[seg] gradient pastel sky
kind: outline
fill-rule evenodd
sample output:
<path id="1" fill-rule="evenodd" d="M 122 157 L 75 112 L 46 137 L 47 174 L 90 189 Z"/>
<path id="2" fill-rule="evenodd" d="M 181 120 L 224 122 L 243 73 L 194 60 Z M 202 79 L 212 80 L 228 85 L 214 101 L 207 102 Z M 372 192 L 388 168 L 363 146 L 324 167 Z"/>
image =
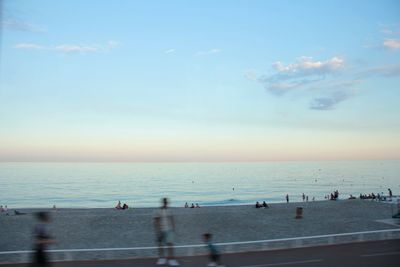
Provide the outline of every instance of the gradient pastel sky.
<path id="1" fill-rule="evenodd" d="M 400 159 L 400 1 L 262 1 L 121 1 L 39 0 L 33 1 L 3 0 L 1 28 L 2 32 L 0 78 L 0 161 L 245 161 L 359 159 Z"/>

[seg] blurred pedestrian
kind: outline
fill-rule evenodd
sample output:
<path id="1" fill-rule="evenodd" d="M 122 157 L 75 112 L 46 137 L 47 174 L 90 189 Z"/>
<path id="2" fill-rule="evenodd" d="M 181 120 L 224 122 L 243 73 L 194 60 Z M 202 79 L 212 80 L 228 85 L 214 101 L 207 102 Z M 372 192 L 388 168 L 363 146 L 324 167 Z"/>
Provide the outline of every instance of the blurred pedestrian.
<path id="1" fill-rule="evenodd" d="M 156 233 L 159 250 L 159 258 L 157 262 L 158 265 L 163 265 L 167 264 L 170 266 L 179 266 L 179 262 L 175 259 L 174 255 L 173 238 L 174 240 L 175 224 L 174 219 L 172 214 L 168 208 L 168 199 L 163 197 L 162 202 L 162 206 L 156 212 L 154 218 L 154 225 Z M 165 244 L 168 248 L 168 255 L 166 258 L 164 255 L 164 248 Z"/>
<path id="2" fill-rule="evenodd" d="M 207 247 L 209 254 L 209 259 L 210 261 L 207 266 L 212 267 L 222 267 L 220 260 L 220 254 L 218 250 L 212 241 L 212 234 L 208 233 L 204 233 L 206 234 L 203 234 L 203 240 L 205 243 Z"/>
<path id="3" fill-rule="evenodd" d="M 34 230 L 34 239 L 35 237 L 34 246 L 34 252 L 35 250 L 32 267 L 33 266 L 37 267 L 42 266 L 50 266 L 50 265 L 46 251 L 47 247 L 55 242 L 49 233 L 48 226 L 51 221 L 49 214 L 46 212 L 40 212 L 36 214 L 36 215 L 39 222 L 36 226 Z"/>

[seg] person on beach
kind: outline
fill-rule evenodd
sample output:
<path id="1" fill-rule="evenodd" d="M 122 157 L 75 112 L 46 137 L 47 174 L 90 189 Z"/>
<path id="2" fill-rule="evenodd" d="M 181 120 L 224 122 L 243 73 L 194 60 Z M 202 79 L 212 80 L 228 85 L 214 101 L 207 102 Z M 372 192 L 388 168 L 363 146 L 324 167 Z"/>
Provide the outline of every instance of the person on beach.
<path id="1" fill-rule="evenodd" d="M 190 208 L 195 208 L 194 203 L 192 203 Z"/>
<path id="2" fill-rule="evenodd" d="M 34 245 L 34 249 L 35 253 L 34 254 L 32 267 L 33 266 L 37 267 L 42 266 L 50 266 L 50 265 L 46 251 L 48 245 L 52 244 L 56 241 L 50 235 L 48 230 L 48 226 L 51 221 L 50 216 L 47 212 L 37 212 L 37 218 L 39 222 L 36 226 L 34 230 L 34 236 L 35 240 Z"/>
<path id="3" fill-rule="evenodd" d="M 392 190 L 389 188 L 388 187 L 389 196 L 391 199 L 393 195 L 392 194 Z"/>
<path id="4" fill-rule="evenodd" d="M 0 213 L 3 213 L 4 211 L 4 209 L 2 205 L 0 205 Z"/>
<path id="5" fill-rule="evenodd" d="M 155 212 L 154 221 L 154 226 L 156 234 L 159 251 L 159 258 L 156 265 L 163 265 L 167 264 L 170 266 L 179 266 L 179 262 L 175 259 L 174 255 L 173 238 L 174 238 L 175 226 L 174 218 L 172 214 L 168 208 L 168 199 L 163 197 L 162 202 L 162 206 Z M 168 256 L 169 257 L 165 258 L 164 253 L 164 248 L 165 244 L 168 248 Z"/>
<path id="6" fill-rule="evenodd" d="M 286 194 L 286 202 L 289 203 L 289 196 L 290 195 Z"/>
<path id="7" fill-rule="evenodd" d="M 116 207 L 114 208 L 118 209 L 122 209 L 121 203 L 119 200 L 118 203 Z"/>
<path id="8" fill-rule="evenodd" d="M 195 207 L 197 208 L 200 208 L 199 204 L 197 202 Z"/>
<path id="9" fill-rule="evenodd" d="M 305 195 L 306 194 L 302 193 L 302 197 L 303 203 L 305 200 Z"/>
<path id="10" fill-rule="evenodd" d="M 306 197 L 306 202 L 310 201 L 309 200 L 308 194 Z"/>
<path id="11" fill-rule="evenodd" d="M 216 247 L 212 242 L 212 236 L 210 233 L 206 233 L 204 234 L 203 235 L 203 240 L 206 245 L 208 249 L 209 254 L 209 259 L 210 261 L 207 266 L 212 267 L 217 267 L 217 266 L 221 267 L 224 265 L 221 265 L 220 260 L 220 254 Z"/>
<path id="12" fill-rule="evenodd" d="M 264 201 L 263 200 L 262 206 L 265 208 L 269 208 L 268 204 Z"/>
<path id="13" fill-rule="evenodd" d="M 257 201 L 255 205 L 256 208 L 261 208 L 262 207 L 260 203 Z"/>
<path id="14" fill-rule="evenodd" d="M 123 211 L 124 210 L 129 208 L 127 204 L 125 202 L 122 207 Z"/>
<path id="15" fill-rule="evenodd" d="M 190 207 L 189 206 L 187 202 L 186 202 L 184 206 L 186 208 Z"/>

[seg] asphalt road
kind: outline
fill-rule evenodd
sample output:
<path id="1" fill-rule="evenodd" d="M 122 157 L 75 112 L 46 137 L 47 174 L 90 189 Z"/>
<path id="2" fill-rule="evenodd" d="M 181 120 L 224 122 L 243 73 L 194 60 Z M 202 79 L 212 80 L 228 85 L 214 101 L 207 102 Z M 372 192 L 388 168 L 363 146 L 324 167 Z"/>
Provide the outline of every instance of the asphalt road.
<path id="1" fill-rule="evenodd" d="M 322 266 L 348 267 L 353 266 L 383 266 L 388 267 L 393 266 L 400 267 L 400 239 L 392 240 L 367 242 L 304 248 L 269 251 L 226 254 L 222 256 L 222 263 L 227 267 L 256 267 L 285 266 L 302 267 L 309 266 L 313 267 Z M 155 266 L 156 259 L 152 258 L 136 259 L 118 260 L 66 262 L 53 263 L 53 267 L 104 267 L 108 266 L 117 267 L 127 267 L 136 266 L 151 267 Z M 208 261 L 206 256 L 196 256 L 192 257 L 183 257 L 179 258 L 180 266 L 191 266 L 195 267 L 200 266 L 207 266 Z M 15 267 L 30 266 L 27 264 L 12 264 L 8 265 L 0 265 L 3 267 Z"/>

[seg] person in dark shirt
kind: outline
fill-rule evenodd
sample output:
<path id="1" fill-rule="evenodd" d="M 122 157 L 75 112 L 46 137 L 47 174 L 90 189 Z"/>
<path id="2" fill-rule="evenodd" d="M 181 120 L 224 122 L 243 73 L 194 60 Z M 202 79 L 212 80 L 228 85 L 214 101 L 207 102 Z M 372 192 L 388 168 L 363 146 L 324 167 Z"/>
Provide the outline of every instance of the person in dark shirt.
<path id="1" fill-rule="evenodd" d="M 34 236 L 35 240 L 34 245 L 34 252 L 35 250 L 32 267 L 33 266 L 37 267 L 42 266 L 50 266 L 46 250 L 49 245 L 54 243 L 54 239 L 50 235 L 48 229 L 48 225 L 51 221 L 49 214 L 46 212 L 40 212 L 36 214 L 36 215 L 39 222 L 36 226 L 34 230 Z"/>

